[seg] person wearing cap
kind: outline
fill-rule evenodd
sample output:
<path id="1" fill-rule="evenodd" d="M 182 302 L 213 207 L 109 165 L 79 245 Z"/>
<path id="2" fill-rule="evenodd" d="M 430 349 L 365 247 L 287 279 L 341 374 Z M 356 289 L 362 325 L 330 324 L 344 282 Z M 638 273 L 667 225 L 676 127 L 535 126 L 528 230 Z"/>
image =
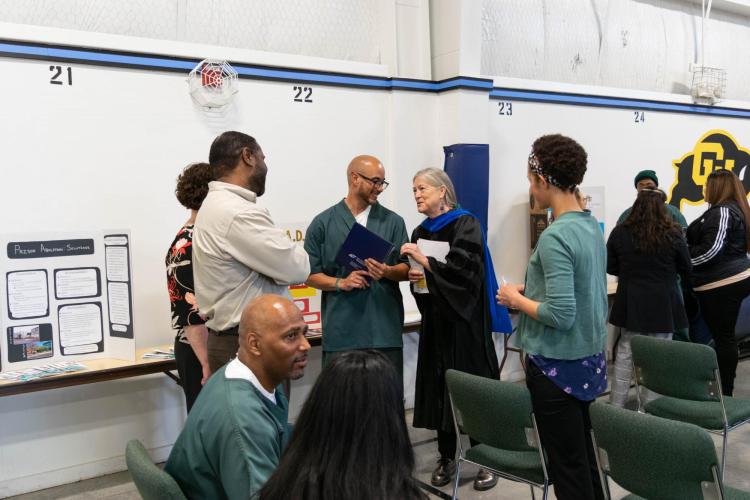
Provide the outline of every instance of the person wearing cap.
<path id="1" fill-rule="evenodd" d="M 658 178 L 654 170 L 642 170 L 634 177 L 634 186 L 638 192 L 644 189 L 657 189 L 659 184 Z M 679 224 L 684 232 L 687 228 L 687 223 L 684 217 L 681 213 L 678 208 L 668 204 L 666 204 L 667 211 L 673 220 Z M 616 225 L 619 225 L 625 221 L 632 210 L 632 206 L 626 209 L 620 216 L 617 221 Z"/>

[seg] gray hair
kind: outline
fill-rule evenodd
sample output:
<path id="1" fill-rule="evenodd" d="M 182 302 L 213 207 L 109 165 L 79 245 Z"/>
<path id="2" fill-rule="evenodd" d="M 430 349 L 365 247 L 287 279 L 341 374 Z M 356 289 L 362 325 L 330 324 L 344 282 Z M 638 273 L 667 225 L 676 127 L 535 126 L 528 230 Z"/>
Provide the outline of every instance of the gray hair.
<path id="1" fill-rule="evenodd" d="M 418 177 L 422 178 L 430 185 L 436 188 L 444 187 L 446 188 L 445 199 L 446 205 L 451 209 L 456 208 L 458 205 L 457 198 L 453 184 L 448 175 L 442 170 L 433 167 L 429 167 L 418 171 L 413 178 L 413 182 Z"/>

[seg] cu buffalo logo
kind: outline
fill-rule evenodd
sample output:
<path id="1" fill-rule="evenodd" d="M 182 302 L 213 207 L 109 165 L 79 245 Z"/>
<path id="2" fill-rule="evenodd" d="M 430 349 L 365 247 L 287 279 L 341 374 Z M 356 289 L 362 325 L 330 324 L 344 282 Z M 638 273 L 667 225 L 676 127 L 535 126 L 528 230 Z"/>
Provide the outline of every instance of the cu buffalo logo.
<path id="1" fill-rule="evenodd" d="M 746 194 L 750 191 L 750 151 L 738 145 L 736 141 L 728 132 L 720 130 L 712 130 L 704 135 L 696 144 L 693 150 L 674 162 L 675 174 L 675 181 L 671 189 L 670 204 L 680 209 L 683 202 L 693 205 L 701 205 L 704 201 L 703 189 L 709 175 L 715 170 L 720 169 L 732 170 L 743 183 Z"/>

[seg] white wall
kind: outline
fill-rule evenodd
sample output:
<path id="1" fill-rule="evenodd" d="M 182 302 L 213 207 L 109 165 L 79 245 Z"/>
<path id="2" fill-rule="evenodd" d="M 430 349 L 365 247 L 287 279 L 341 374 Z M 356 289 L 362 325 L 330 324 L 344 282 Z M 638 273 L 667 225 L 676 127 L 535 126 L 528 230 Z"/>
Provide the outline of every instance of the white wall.
<path id="1" fill-rule="evenodd" d="M 93 33 L 101 33 L 261 51 L 385 65 L 391 75 L 414 78 L 430 78 L 429 15 L 428 0 L 285 0 L 280 2 L 264 0 L 135 0 L 127 2 L 112 0 L 0 0 L 0 22 L 74 30 Z"/>
<path id="2" fill-rule="evenodd" d="M 481 74 L 488 75 L 684 94 L 689 93 L 691 78 L 689 63 L 700 63 L 699 54 L 701 35 L 701 2 L 680 0 L 594 0 L 587 2 L 576 0 L 482 0 Z M 750 66 L 736 48 L 750 46 L 750 6 L 745 2 L 724 2 L 716 0 L 706 25 L 705 65 L 727 69 L 727 99 L 750 100 Z"/>
<path id="3" fill-rule="evenodd" d="M 214 1 L 192 0 L 136 0 L 129 2 L 102 0 L 91 2 L 84 0 L 1 0 L 0 5 L 0 21 L 5 22 L 204 44 L 375 63 L 380 63 L 380 40 L 378 36 L 380 10 L 389 7 L 390 2 L 366 0 L 286 0 L 282 2 L 272 2 L 261 0 L 230 0 Z"/>
<path id="4" fill-rule="evenodd" d="M 634 174 L 643 169 L 655 170 L 660 180 L 660 187 L 669 194 L 676 177 L 673 163 L 692 151 L 699 139 L 708 131 L 716 129 L 727 131 L 745 148 L 750 147 L 750 120 L 652 111 L 644 111 L 645 122 L 634 122 L 634 110 L 536 102 L 512 101 L 513 115 L 499 115 L 498 100 L 490 100 L 486 109 L 489 126 L 490 159 L 489 240 L 497 274 L 504 273 L 509 281 L 523 283 L 530 252 L 527 162 L 533 141 L 539 136 L 552 133 L 561 133 L 577 140 L 588 152 L 588 167 L 582 186 L 600 186 L 605 188 L 605 236 L 609 234 L 623 210 L 632 205 L 636 194 L 633 183 Z M 495 78 L 495 86 L 500 87 L 543 90 L 581 94 L 596 94 L 671 102 L 690 102 L 687 97 L 671 95 L 501 78 Z M 705 205 L 683 206 L 683 212 L 689 223 L 706 209 Z M 523 377 L 516 356 L 511 356 L 506 375 L 511 379 Z M 733 107 L 750 109 L 750 103 L 732 102 Z"/>
<path id="5" fill-rule="evenodd" d="M 607 225 L 610 229 L 620 211 L 633 201 L 632 175 L 643 167 L 656 169 L 665 186 L 672 172 L 670 162 L 690 150 L 701 133 L 714 127 L 729 130 L 746 147 L 750 142 L 747 120 L 648 112 L 644 124 L 634 124 L 631 111 L 515 101 L 513 116 L 498 116 L 496 102 L 480 91 L 456 90 L 439 94 L 315 86 L 313 106 L 291 103 L 292 83 L 241 80 L 235 109 L 222 118 L 211 117 L 192 107 L 183 74 L 74 65 L 76 84 L 66 89 L 49 85 L 48 62 L 0 59 L 4 73 L 19 77 L 0 79 L 8 118 L 0 123 L 0 134 L 10 139 L 0 151 L 4 178 L 0 194 L 0 211 L 5 214 L 2 231 L 124 226 L 132 229 L 136 334 L 139 347 L 171 341 L 167 298 L 164 289 L 163 255 L 172 235 L 187 216 L 173 198 L 173 179 L 185 163 L 205 159 L 211 139 L 224 129 L 237 128 L 256 136 L 266 152 L 270 169 L 267 194 L 261 200 L 279 223 L 309 218 L 345 195 L 344 168 L 354 154 L 369 153 L 381 156 L 392 184 L 380 201 L 403 215 L 410 231 L 420 220 L 410 195 L 411 177 L 418 168 L 443 165 L 442 146 L 462 142 L 491 144 L 489 239 L 497 271 L 514 280 L 522 281 L 528 256 L 528 218 L 525 164 L 532 140 L 543 133 L 562 132 L 579 140 L 589 152 L 590 168 L 584 185 L 604 185 L 607 193 Z M 157 458 L 165 458 L 185 418 L 181 393 L 174 383 L 160 375 L 0 399 L 0 497 L 122 469 L 125 441 L 140 438 Z M 434 65 L 437 78 L 480 73 L 480 31 L 468 32 L 480 25 L 481 0 L 466 0 L 453 14 L 446 0 L 445 11 L 432 9 L 432 24 L 447 15 L 466 28 L 436 52 L 438 31 L 433 31 L 431 64 L 402 53 L 400 40 L 385 51 L 386 64 L 370 64 L 96 34 L 0 24 L 0 37 L 159 53 L 195 58 L 214 56 L 242 62 L 382 76 L 395 75 L 394 66 L 417 75 Z M 496 86 L 690 102 L 684 97 L 497 77 Z M 426 3 L 401 0 L 390 9 L 390 18 L 421 20 L 423 28 Z M 293 385 L 292 413 L 296 413 L 316 374 L 314 357 L 306 377 Z M 405 348 L 407 381 L 413 371 L 416 343 L 412 334 Z M 519 378 L 518 363 L 512 358 L 503 378 Z M 389 28 L 392 36 L 409 36 L 406 22 Z M 38 202 L 27 209 L 30 191 Z M 423 45 L 415 53 L 426 54 Z"/>
<path id="6" fill-rule="evenodd" d="M 313 85 L 313 103 L 293 103 L 293 83 L 241 79 L 234 106 L 224 115 L 210 115 L 195 107 L 189 98 L 185 74 L 72 64 L 74 85 L 50 86 L 49 61 L 0 58 L 0 68 L 18 77 L 0 82 L 0 90 L 9 97 L 4 113 L 15 118 L 0 123 L 0 135 L 10 139 L 0 151 L 4 177 L 0 207 L 5 232 L 127 227 L 132 235 L 135 334 L 138 348 L 172 342 L 163 258 L 173 235 L 189 215 L 173 198 L 175 176 L 188 163 L 206 159 L 211 140 L 223 130 L 238 129 L 254 135 L 264 149 L 269 167 L 267 193 L 260 200 L 278 223 L 308 220 L 346 195 L 345 169 L 352 156 L 367 153 L 383 158 L 392 185 L 381 200 L 387 206 L 406 215 L 411 229 L 418 219 L 410 193 L 412 173 L 427 164 L 439 165 L 442 151 L 434 147 L 436 94 Z M 0 497 L 124 469 L 123 450 L 128 439 L 139 438 L 158 460 L 165 458 L 183 423 L 184 411 L 180 389 L 162 374 L 140 378 L 2 398 L 0 409 Z M 235 61 L 264 64 L 273 59 L 291 67 L 377 75 L 387 74 L 384 66 L 269 54 L 60 30 L 0 25 L 0 37 L 108 48 L 137 49 L 198 59 L 207 53 L 219 53 Z M 320 358 L 316 349 L 306 378 L 294 383 L 290 416 L 294 417 L 317 374 Z M 416 357 L 413 340 L 410 349 L 411 371 Z M 407 309 L 415 311 L 414 302 L 407 296 Z"/>

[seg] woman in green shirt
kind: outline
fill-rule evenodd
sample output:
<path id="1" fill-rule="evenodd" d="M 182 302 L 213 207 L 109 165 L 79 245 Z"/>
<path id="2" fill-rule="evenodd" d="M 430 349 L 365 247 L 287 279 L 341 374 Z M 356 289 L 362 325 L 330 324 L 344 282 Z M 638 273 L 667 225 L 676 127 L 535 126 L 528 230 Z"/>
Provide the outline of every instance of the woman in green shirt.
<path id="1" fill-rule="evenodd" d="M 521 311 L 518 330 L 519 344 L 526 354 L 526 382 L 529 389 L 542 443 L 548 456 L 550 474 L 557 498 L 583 500 L 603 498 L 590 434 L 589 405 L 606 387 L 606 363 L 605 356 L 607 303 L 606 280 L 606 254 L 603 236 L 595 217 L 581 209 L 575 194 L 576 187 L 582 182 L 586 170 L 587 156 L 585 150 L 573 139 L 557 134 L 540 137 L 533 144 L 527 171 L 531 194 L 539 207 L 552 209 L 555 220 L 541 235 L 529 261 L 525 285 L 503 285 L 496 296 L 500 303 Z"/>

